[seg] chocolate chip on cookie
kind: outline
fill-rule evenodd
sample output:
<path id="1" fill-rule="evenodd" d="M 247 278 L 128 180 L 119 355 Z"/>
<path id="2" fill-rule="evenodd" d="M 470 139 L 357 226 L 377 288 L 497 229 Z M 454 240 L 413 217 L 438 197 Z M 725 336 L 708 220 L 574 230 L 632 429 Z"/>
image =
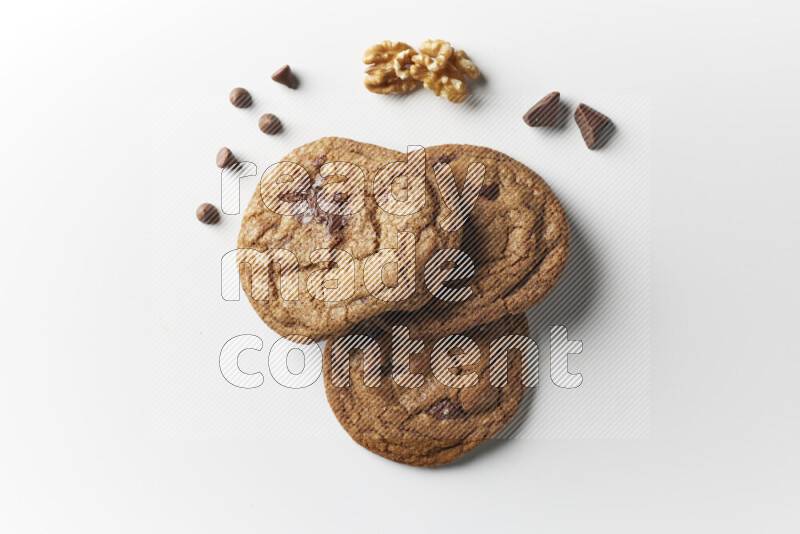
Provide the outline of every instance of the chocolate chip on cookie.
<path id="1" fill-rule="evenodd" d="M 320 205 L 320 198 L 322 187 L 322 180 L 319 178 L 312 183 L 312 187 L 308 190 L 304 192 L 286 193 L 281 195 L 281 199 L 287 202 L 307 201 L 307 206 L 304 211 L 295 213 L 292 217 L 298 222 L 305 225 L 314 222 L 323 224 L 328 234 L 332 234 L 341 231 L 352 217 L 352 215 L 331 214 L 324 210 Z M 346 202 L 347 197 L 341 193 L 336 193 L 332 199 L 335 204 L 341 205 Z"/>
<path id="2" fill-rule="evenodd" d="M 442 166 L 451 162 L 455 160 L 455 155 L 451 154 L 444 154 L 439 156 L 433 161 L 432 165 L 433 171 L 438 171 Z"/>
<path id="3" fill-rule="evenodd" d="M 495 183 L 491 184 L 483 184 L 479 192 L 479 196 L 488 200 L 492 201 L 498 199 L 500 189 L 499 184 Z"/>
<path id="4" fill-rule="evenodd" d="M 453 334 L 499 318 L 509 313 L 520 313 L 541 302 L 555 286 L 566 266 L 569 247 L 569 231 L 565 213 L 557 198 L 541 177 L 524 165 L 503 153 L 487 148 L 468 145 L 443 145 L 427 148 L 427 156 L 436 165 L 448 162 L 457 184 L 465 179 L 470 164 L 481 164 L 485 172 L 483 186 L 463 229 L 464 236 L 459 247 L 474 263 L 474 274 L 462 283 L 471 292 L 465 301 L 451 302 L 435 298 L 420 310 L 413 313 L 394 312 L 373 319 L 386 330 L 395 324 L 410 328 L 412 337 Z"/>
<path id="5" fill-rule="evenodd" d="M 199 205 L 196 211 L 196 216 L 199 221 L 205 224 L 214 224 L 220 221 L 220 215 L 217 209 L 214 205 L 207 203 Z"/>
<path id="6" fill-rule="evenodd" d="M 294 334 L 318 340 L 346 331 L 365 319 L 393 310 L 415 311 L 431 298 L 428 292 L 416 289 L 424 286 L 424 265 L 440 249 L 458 247 L 462 231 L 440 232 L 444 213 L 442 200 L 428 172 L 419 193 L 424 193 L 424 202 L 419 210 L 409 214 L 400 214 L 384 209 L 368 186 L 378 182 L 388 164 L 399 162 L 402 166 L 408 163 L 408 154 L 342 138 L 323 138 L 293 150 L 265 173 L 244 214 L 237 246 L 240 250 L 253 249 L 260 251 L 284 249 L 297 258 L 301 290 L 297 299 L 282 298 L 286 277 L 276 269 L 264 269 L 262 277 L 243 277 L 242 285 L 255 311 L 268 326 L 284 338 Z M 400 291 L 410 290 L 399 298 L 379 298 L 382 284 L 390 289 L 399 276 L 378 269 L 387 256 L 397 257 L 394 266 L 413 261 L 414 269 L 405 269 L 408 284 L 396 284 Z M 318 168 L 329 161 L 337 177 L 329 183 L 321 178 Z M 323 275 L 338 282 L 336 292 L 330 296 Z M 269 295 L 268 300 L 255 299 L 252 295 Z M 334 258 L 334 250 L 342 252 Z"/>
<path id="7" fill-rule="evenodd" d="M 259 120 L 259 126 L 260 130 L 266 134 L 271 135 L 277 134 L 281 131 L 282 127 L 281 121 L 275 115 L 271 114 L 263 114 Z"/>
<path id="8" fill-rule="evenodd" d="M 459 419 L 465 417 L 466 415 L 461 405 L 448 398 L 444 398 L 439 401 L 429 408 L 426 413 L 438 420 Z"/>
<path id="9" fill-rule="evenodd" d="M 229 96 L 230 101 L 235 107 L 240 108 L 246 108 L 250 106 L 252 102 L 252 98 L 250 94 L 245 88 L 237 87 L 232 90 Z"/>
<path id="10" fill-rule="evenodd" d="M 339 423 L 357 443 L 374 453 L 394 461 L 415 466 L 435 466 L 450 463 L 498 433 L 512 421 L 518 412 L 529 384 L 524 384 L 526 356 L 524 344 L 518 342 L 520 336 L 530 336 L 525 314 L 504 317 L 490 324 L 460 333 L 460 338 L 468 338 L 479 350 L 479 360 L 462 374 L 470 373 L 471 382 L 445 385 L 443 372 L 455 377 L 451 369 L 441 369 L 432 365 L 431 356 L 440 336 L 426 337 L 421 347 L 409 348 L 414 354 L 404 356 L 416 362 L 409 371 L 421 377 L 414 387 L 404 387 L 397 376 L 392 377 L 394 353 L 392 334 L 378 332 L 369 320 L 359 325 L 349 334 L 329 339 L 323 357 L 323 374 L 328 401 Z M 505 354 L 505 365 L 497 365 L 498 360 L 490 360 L 490 348 L 493 342 L 502 342 L 503 336 L 513 336 L 514 343 Z M 374 371 L 366 372 L 365 360 L 367 352 L 380 359 L 369 364 Z M 380 352 L 371 351 L 365 337 L 373 339 Z M 341 382 L 342 370 L 349 371 L 349 379 L 346 384 Z M 380 375 L 379 383 L 371 382 L 376 375 Z M 350 339 L 359 340 L 356 345 Z M 361 337 L 349 338 L 350 334 Z"/>

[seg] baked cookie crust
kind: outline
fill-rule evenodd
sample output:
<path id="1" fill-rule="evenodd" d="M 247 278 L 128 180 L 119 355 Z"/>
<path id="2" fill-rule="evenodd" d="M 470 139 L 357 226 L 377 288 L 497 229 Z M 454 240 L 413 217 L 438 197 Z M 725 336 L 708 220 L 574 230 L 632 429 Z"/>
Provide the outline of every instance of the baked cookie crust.
<path id="1" fill-rule="evenodd" d="M 482 163 L 486 171 L 483 192 L 479 195 L 463 229 L 463 238 L 459 248 L 467 254 L 474 263 L 475 271 L 466 284 L 473 293 L 468 300 L 456 303 L 433 299 L 424 307 L 412 314 L 399 312 L 387 313 L 374 320 L 386 331 L 394 325 L 404 325 L 410 329 L 413 336 L 445 335 L 460 332 L 507 315 L 524 312 L 541 301 L 552 291 L 566 267 L 570 241 L 568 222 L 564 211 L 556 196 L 542 178 L 526 166 L 503 153 L 488 148 L 469 145 L 439 145 L 427 149 L 428 161 L 435 167 L 446 164 L 451 166 L 458 187 L 462 192 L 469 163 Z"/>
<path id="2" fill-rule="evenodd" d="M 308 173 L 312 182 L 307 190 L 311 195 L 320 182 L 320 168 L 328 162 L 345 162 L 357 165 L 366 173 L 364 207 L 352 216 L 331 215 L 317 208 L 317 198 L 308 195 L 283 200 L 302 207 L 307 200 L 308 208 L 289 215 L 277 213 L 267 208 L 262 198 L 262 188 L 269 187 L 270 180 L 263 180 L 253 195 L 243 217 L 237 244 L 237 248 L 257 250 L 282 249 L 291 251 L 298 258 L 300 287 L 298 300 L 285 300 L 279 291 L 280 271 L 274 264 L 259 276 L 242 276 L 242 285 L 254 309 L 265 323 L 282 337 L 298 339 L 299 335 L 317 341 L 347 330 L 364 319 L 392 310 L 416 310 L 431 297 L 423 285 L 424 267 L 428 259 L 439 249 L 455 247 L 460 242 L 461 230 L 448 232 L 440 229 L 443 204 L 437 190 L 433 185 L 430 166 L 426 165 L 426 199 L 423 207 L 416 213 L 409 215 L 397 215 L 386 211 L 379 206 L 373 194 L 372 182 L 379 169 L 391 162 L 407 162 L 407 154 L 343 138 L 327 137 L 298 147 L 280 161 L 299 163 Z M 412 233 L 415 240 L 415 291 L 403 301 L 388 301 L 373 297 L 364 285 L 364 261 L 378 250 L 398 247 L 399 233 Z M 308 279 L 316 272 L 331 267 L 330 263 L 311 260 L 314 251 L 333 248 L 343 250 L 353 258 L 354 266 L 353 294 L 336 302 L 313 298 L 307 289 Z M 254 291 L 269 298 L 256 301 Z"/>
<path id="3" fill-rule="evenodd" d="M 456 368 L 456 373 L 477 372 L 478 380 L 475 385 L 463 388 L 447 387 L 434 376 L 431 367 L 431 353 L 437 339 L 426 339 L 423 352 L 409 357 L 411 372 L 424 374 L 422 386 L 414 388 L 402 387 L 392 376 L 391 335 L 383 332 L 372 322 L 359 325 L 351 334 L 371 336 L 381 348 L 380 361 L 381 382 L 377 387 L 369 387 L 365 381 L 364 350 L 349 350 L 349 385 L 341 387 L 333 383 L 336 376 L 341 381 L 342 365 L 335 365 L 334 352 L 342 350 L 338 338 L 329 340 L 323 356 L 323 371 L 328 401 L 340 424 L 357 443 L 374 453 L 394 461 L 409 465 L 430 467 L 450 463 L 495 435 L 512 421 L 517 414 L 526 392 L 522 379 L 522 359 L 520 350 L 510 350 L 507 354 L 507 384 L 501 388 L 493 385 L 490 379 L 490 343 L 506 335 L 530 336 L 525 314 L 506 316 L 490 324 L 480 326 L 462 334 L 476 343 L 480 351 L 480 361 L 476 364 Z"/>

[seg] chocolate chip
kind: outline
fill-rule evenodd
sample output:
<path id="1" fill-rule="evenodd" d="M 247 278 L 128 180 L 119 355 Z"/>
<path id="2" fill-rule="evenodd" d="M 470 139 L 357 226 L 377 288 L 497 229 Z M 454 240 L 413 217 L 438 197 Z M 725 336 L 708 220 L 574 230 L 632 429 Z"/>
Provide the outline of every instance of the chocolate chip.
<path id="1" fill-rule="evenodd" d="M 438 420 L 446 420 L 464 418 L 466 414 L 460 404 L 454 402 L 448 398 L 444 398 L 436 403 L 428 409 L 426 413 Z"/>
<path id="2" fill-rule="evenodd" d="M 326 214 L 324 224 L 325 222 L 326 231 L 330 234 L 334 234 L 341 231 L 345 225 L 345 218 L 341 215 L 334 215 Z"/>
<path id="3" fill-rule="evenodd" d="M 523 119 L 526 124 L 531 127 L 555 126 L 557 122 L 560 94 L 559 92 L 552 92 L 544 97 L 524 114 Z"/>
<path id="4" fill-rule="evenodd" d="M 319 206 L 318 199 L 322 186 L 321 178 L 317 179 L 309 190 L 301 192 L 289 193 L 283 193 L 278 197 L 285 202 L 296 202 L 304 200 L 308 201 L 307 209 L 303 212 L 295 213 L 293 217 L 297 222 L 304 225 L 313 222 L 323 224 L 327 232 L 332 235 L 341 231 L 353 216 L 347 215 L 331 214 L 326 212 Z M 334 202 L 343 203 L 347 201 L 347 195 L 342 193 L 336 193 L 334 196 Z"/>
<path id="5" fill-rule="evenodd" d="M 264 114 L 259 120 L 259 127 L 261 131 L 267 134 L 272 135 L 278 133 L 282 129 L 282 125 L 279 119 L 275 115 L 271 114 Z"/>
<path id="6" fill-rule="evenodd" d="M 289 65 L 284 65 L 273 74 L 272 73 L 271 79 L 276 82 L 280 83 L 290 88 L 295 89 L 295 80 L 290 68 Z"/>
<path id="7" fill-rule="evenodd" d="M 432 164 L 434 171 L 438 171 L 441 166 L 452 162 L 456 159 L 455 155 L 451 154 L 443 154 L 435 159 Z"/>
<path id="8" fill-rule="evenodd" d="M 240 108 L 246 108 L 250 106 L 252 102 L 252 98 L 250 94 L 245 88 L 237 87 L 232 90 L 229 96 L 231 102 L 235 107 Z"/>
<path id="9" fill-rule="evenodd" d="M 278 198 L 282 201 L 287 203 L 292 202 L 298 202 L 304 200 L 308 197 L 308 192 L 286 192 L 280 194 Z"/>
<path id="10" fill-rule="evenodd" d="M 220 168 L 224 168 L 237 162 L 235 157 L 229 148 L 223 146 L 218 152 L 216 158 L 216 165 Z"/>
<path id="11" fill-rule="evenodd" d="M 446 155 L 441 155 L 434 160 L 433 167 L 435 168 L 444 164 L 448 164 L 456 159 L 455 155 L 451 154 Z"/>
<path id="12" fill-rule="evenodd" d="M 497 199 L 499 195 L 499 183 L 488 184 L 483 184 L 479 192 L 479 196 L 488 200 L 493 201 Z"/>
<path id="13" fill-rule="evenodd" d="M 380 366 L 379 370 L 381 375 L 382 376 L 387 377 L 393 375 L 394 371 L 394 367 L 392 362 L 390 361 Z"/>
<path id="14" fill-rule="evenodd" d="M 197 219 L 201 222 L 205 224 L 214 224 L 220 221 L 220 215 L 216 207 L 208 203 L 204 203 L 199 206 L 196 211 Z"/>
<path id="15" fill-rule="evenodd" d="M 610 119 L 587 105 L 580 103 L 574 114 L 575 120 L 579 127 L 584 140 L 589 149 L 594 149 L 602 139 L 603 134 L 608 130 L 612 123 Z"/>

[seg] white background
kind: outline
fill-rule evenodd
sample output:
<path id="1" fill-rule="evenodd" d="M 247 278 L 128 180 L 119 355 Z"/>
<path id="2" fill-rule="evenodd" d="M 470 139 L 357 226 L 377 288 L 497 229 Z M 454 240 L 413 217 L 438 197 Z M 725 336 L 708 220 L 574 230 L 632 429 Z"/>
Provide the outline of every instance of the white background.
<path id="1" fill-rule="evenodd" d="M 3 370 L 0 382 L 0 532 L 212 531 L 392 531 L 466 530 L 630 532 L 654 531 L 797 532 L 799 495 L 797 349 L 800 246 L 796 234 L 798 89 L 796 10 L 787 2 L 670 2 L 658 7 L 636 2 L 563 2 L 524 7 L 519 3 L 397 5 L 225 3 L 179 5 L 164 1 L 116 6 L 109 3 L 21 4 L 5 8 L 0 20 L 3 78 L 0 116 L 5 194 L 0 220 L 3 242 Z M 648 95 L 650 104 L 651 279 L 650 286 L 650 437 L 645 439 L 524 439 L 504 441 L 457 467 L 421 471 L 381 460 L 344 439 L 166 438 L 153 431 L 151 227 L 153 123 L 161 102 L 217 92 L 223 98 L 235 84 L 275 91 L 265 77 L 283 62 L 294 65 L 302 82 L 297 94 L 351 94 L 361 79 L 359 57 L 366 44 L 389 38 L 416 43 L 442 35 L 470 53 L 487 77 L 477 92 L 537 96 L 556 89 L 574 101 L 589 95 Z M 184 127 L 219 128 L 201 106 Z M 212 192 L 214 178 L 197 176 Z M 201 157 L 198 149 L 176 158 Z"/>

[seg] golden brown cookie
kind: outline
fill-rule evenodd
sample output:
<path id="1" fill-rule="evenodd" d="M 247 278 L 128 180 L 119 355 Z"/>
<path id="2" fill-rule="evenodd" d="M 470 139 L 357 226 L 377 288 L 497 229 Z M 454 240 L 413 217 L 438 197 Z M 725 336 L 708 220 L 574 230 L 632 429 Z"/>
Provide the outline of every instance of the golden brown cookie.
<path id="1" fill-rule="evenodd" d="M 464 227 L 460 249 L 468 255 L 474 264 L 474 274 L 467 280 L 455 284 L 452 288 L 469 288 L 471 295 L 466 301 L 454 302 L 433 298 L 421 309 L 413 313 L 395 312 L 384 314 L 374 320 L 386 331 L 394 325 L 406 325 L 414 336 L 444 335 L 463 331 L 510 314 L 523 312 L 543 300 L 555 286 L 566 266 L 569 248 L 569 230 L 565 213 L 557 198 L 541 177 L 519 162 L 500 152 L 487 148 L 468 145 L 439 145 L 427 149 L 427 159 L 435 170 L 449 164 L 459 190 L 463 191 L 467 169 L 471 163 L 481 163 L 485 169 L 484 185 Z"/>
<path id="2" fill-rule="evenodd" d="M 361 324 L 348 335 L 328 340 L 323 358 L 323 371 L 328 401 L 339 422 L 355 441 L 372 452 L 397 462 L 417 466 L 436 466 L 451 462 L 498 433 L 516 416 L 526 391 L 523 381 L 523 346 L 520 339 L 530 334 L 524 313 L 503 318 L 493 323 L 477 327 L 460 335 L 425 339 L 423 348 L 399 334 L 394 342 L 391 334 L 384 333 L 372 323 Z M 493 354 L 495 364 L 490 366 L 490 345 L 495 342 Z M 367 338 L 376 340 L 377 345 L 370 345 Z"/>
<path id="3" fill-rule="evenodd" d="M 459 245 L 461 231 L 443 232 L 438 225 L 443 214 L 438 190 L 432 186 L 432 171 L 426 165 L 423 195 L 409 196 L 411 191 L 423 192 L 423 187 L 409 188 L 409 181 L 400 178 L 382 188 L 372 183 L 388 176 L 385 166 L 393 162 L 406 162 L 409 158 L 403 153 L 347 139 L 328 137 L 299 147 L 266 171 L 244 214 L 238 240 L 239 260 L 246 271 L 241 283 L 254 309 L 265 323 L 283 337 L 305 336 L 316 341 L 346 330 L 362 320 L 390 310 L 415 310 L 431 298 L 428 292 L 421 290 L 424 265 L 437 250 Z M 396 251 L 376 253 L 384 249 L 396 249 L 404 267 L 405 283 L 401 283 L 401 271 L 397 266 L 381 269 L 382 259 Z M 401 201 L 420 200 L 413 212 L 403 213 Z M 278 250 L 279 254 L 267 262 L 259 252 Z M 395 202 L 401 208 L 386 210 L 387 202 Z"/>

